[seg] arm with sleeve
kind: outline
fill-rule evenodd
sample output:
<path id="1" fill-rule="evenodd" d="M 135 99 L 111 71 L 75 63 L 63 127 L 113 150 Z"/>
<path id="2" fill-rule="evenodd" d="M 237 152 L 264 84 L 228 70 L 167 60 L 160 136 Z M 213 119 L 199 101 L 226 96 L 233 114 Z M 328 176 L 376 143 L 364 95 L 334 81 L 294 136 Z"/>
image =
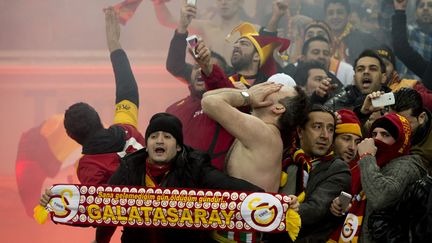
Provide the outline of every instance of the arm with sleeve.
<path id="1" fill-rule="evenodd" d="M 116 88 L 116 107 L 114 119 L 114 124 L 128 124 L 137 127 L 138 123 L 138 117 L 139 97 L 137 84 L 134 76 L 127 56 L 123 49 L 118 49 L 113 51 L 110 56 L 115 76 Z"/>
<path id="2" fill-rule="evenodd" d="M 166 68 L 169 73 L 178 79 L 186 83 L 190 83 L 190 79 L 193 65 L 186 63 L 186 52 L 187 44 L 186 39 L 189 33 L 178 33 L 176 30 L 172 39 L 171 40 L 167 58 L 166 63 Z"/>

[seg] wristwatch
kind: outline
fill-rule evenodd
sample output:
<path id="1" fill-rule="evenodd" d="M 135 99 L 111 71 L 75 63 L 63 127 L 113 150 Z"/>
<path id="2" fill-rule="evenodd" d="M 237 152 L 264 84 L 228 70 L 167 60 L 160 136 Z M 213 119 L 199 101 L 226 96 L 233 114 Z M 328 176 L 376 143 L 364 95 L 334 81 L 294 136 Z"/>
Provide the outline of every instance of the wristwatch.
<path id="1" fill-rule="evenodd" d="M 240 93 L 244 100 L 244 102 L 242 106 L 245 106 L 250 104 L 250 96 L 248 92 L 247 91 L 244 91 L 240 92 Z"/>

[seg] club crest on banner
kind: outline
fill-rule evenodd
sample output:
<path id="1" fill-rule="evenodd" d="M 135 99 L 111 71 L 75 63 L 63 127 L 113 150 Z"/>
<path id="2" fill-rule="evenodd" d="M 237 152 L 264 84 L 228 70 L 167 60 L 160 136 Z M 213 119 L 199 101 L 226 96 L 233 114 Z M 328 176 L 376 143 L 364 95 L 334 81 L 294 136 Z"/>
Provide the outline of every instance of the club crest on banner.
<path id="1" fill-rule="evenodd" d="M 241 205 L 241 210 L 240 208 L 241 215 L 246 222 L 248 224 L 254 229 L 264 232 L 269 232 L 275 230 L 279 225 L 282 219 L 283 213 L 283 208 L 281 202 L 277 198 L 270 194 L 262 193 L 252 193 L 245 198 Z"/>
<path id="2" fill-rule="evenodd" d="M 73 185 L 54 186 L 51 190 L 54 196 L 50 200 L 49 204 L 54 213 L 53 219 L 58 222 L 67 222 L 73 218 L 74 218 L 78 211 L 78 207 L 80 199 L 80 195 L 79 191 L 77 187 Z"/>

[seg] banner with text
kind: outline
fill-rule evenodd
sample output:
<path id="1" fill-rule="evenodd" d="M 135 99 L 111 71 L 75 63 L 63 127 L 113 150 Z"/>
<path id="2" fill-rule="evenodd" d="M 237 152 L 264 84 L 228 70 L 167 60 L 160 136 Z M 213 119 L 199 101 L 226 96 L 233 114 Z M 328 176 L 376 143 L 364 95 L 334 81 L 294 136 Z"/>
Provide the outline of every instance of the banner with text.
<path id="1" fill-rule="evenodd" d="M 254 193 L 217 190 L 160 188 L 129 187 L 123 186 L 106 186 L 68 185 L 54 185 L 51 189 L 53 195 L 47 207 L 51 213 L 51 217 L 54 222 L 65 224 L 126 226 L 133 227 L 160 227 L 183 228 L 207 230 L 257 231 L 268 232 L 280 232 L 286 230 L 285 215 L 289 207 L 290 199 L 287 195 L 267 193 Z"/>

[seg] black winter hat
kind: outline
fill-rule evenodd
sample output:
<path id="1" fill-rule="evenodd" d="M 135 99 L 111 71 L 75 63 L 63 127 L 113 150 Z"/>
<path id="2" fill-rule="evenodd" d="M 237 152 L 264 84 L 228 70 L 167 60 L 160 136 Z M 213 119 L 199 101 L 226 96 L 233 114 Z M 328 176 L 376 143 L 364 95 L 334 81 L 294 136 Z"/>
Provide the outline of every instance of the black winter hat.
<path id="1" fill-rule="evenodd" d="M 145 134 L 145 138 L 146 142 L 151 134 L 155 132 L 161 131 L 169 133 L 175 138 L 178 145 L 182 146 L 183 144 L 183 139 L 182 124 L 180 120 L 175 116 L 168 113 L 155 113 L 157 114 L 153 115 L 146 130 Z"/>
<path id="2" fill-rule="evenodd" d="M 371 132 L 377 127 L 385 129 L 395 140 L 397 140 L 399 136 L 399 131 L 398 127 L 388 119 L 382 117 L 374 122 L 372 125 L 370 129 Z"/>

